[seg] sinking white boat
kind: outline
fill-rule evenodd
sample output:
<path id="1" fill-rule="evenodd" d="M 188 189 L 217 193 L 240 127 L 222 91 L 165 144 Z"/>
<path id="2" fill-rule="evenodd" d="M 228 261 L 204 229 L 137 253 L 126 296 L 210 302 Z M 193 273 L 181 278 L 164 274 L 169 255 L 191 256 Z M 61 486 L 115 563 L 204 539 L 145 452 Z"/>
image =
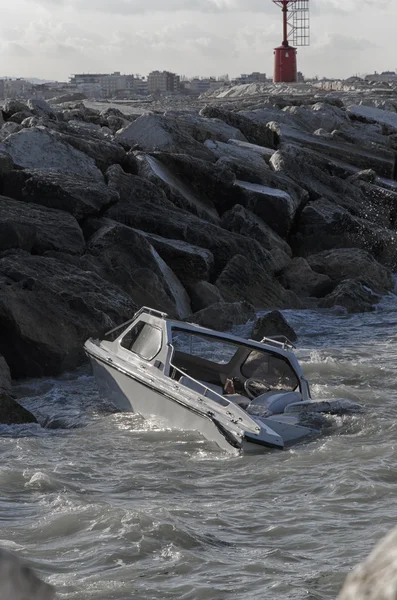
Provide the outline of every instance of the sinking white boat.
<path id="1" fill-rule="evenodd" d="M 225 450 L 239 449 L 259 451 L 271 448 L 280 449 L 318 432 L 318 429 L 301 424 L 299 407 L 303 409 L 311 403 L 309 386 L 294 353 L 292 344 L 287 339 L 264 339 L 258 342 L 215 331 L 191 324 L 170 319 L 166 314 L 144 307 L 131 320 L 106 334 L 102 340 L 90 339 L 85 343 L 85 350 L 91 362 L 99 389 L 121 411 L 131 411 L 171 428 L 196 431 Z"/>

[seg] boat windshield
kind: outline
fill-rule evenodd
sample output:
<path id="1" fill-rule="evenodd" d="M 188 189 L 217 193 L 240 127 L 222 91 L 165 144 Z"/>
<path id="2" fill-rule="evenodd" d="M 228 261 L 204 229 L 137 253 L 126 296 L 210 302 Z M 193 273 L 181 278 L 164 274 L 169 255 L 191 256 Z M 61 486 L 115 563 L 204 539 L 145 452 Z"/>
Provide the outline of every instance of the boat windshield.
<path id="1" fill-rule="evenodd" d="M 299 385 L 299 380 L 289 361 L 280 356 L 257 350 L 252 350 L 241 366 L 241 372 L 244 377 L 248 379 L 253 379 L 264 382 L 272 389 L 276 389 L 290 391 L 297 389 Z"/>
<path id="2" fill-rule="evenodd" d="M 175 350 L 183 353 L 202 358 L 217 364 L 228 364 L 235 355 L 239 348 L 239 345 L 228 342 L 218 339 L 186 331 L 178 330 L 173 330 L 172 342 Z"/>

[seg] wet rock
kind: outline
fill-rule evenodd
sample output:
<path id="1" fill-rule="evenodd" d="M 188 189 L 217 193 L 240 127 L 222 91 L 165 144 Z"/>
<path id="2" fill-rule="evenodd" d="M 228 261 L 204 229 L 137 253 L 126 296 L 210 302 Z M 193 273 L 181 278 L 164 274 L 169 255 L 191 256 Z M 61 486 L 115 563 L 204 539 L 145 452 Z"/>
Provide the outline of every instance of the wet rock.
<path id="1" fill-rule="evenodd" d="M 36 170 L 11 170 L 4 177 L 4 193 L 20 200 L 64 211 L 69 213 L 79 220 L 86 218 L 87 216 L 96 215 L 118 202 L 119 194 L 99 180 L 86 177 L 76 177 L 72 175 L 54 171 Z"/>
<path id="2" fill-rule="evenodd" d="M 104 280 L 93 272 L 80 270 L 76 267 L 49 257 L 32 256 L 22 251 L 9 251 L 6 255 L 0 256 L 0 329 L 2 333 L 0 340 L 0 352 L 8 363 L 13 378 L 17 378 L 52 375 L 75 368 L 86 359 L 83 348 L 84 341 L 91 336 L 100 335 L 131 317 L 137 307 L 121 289 Z"/>
<path id="3" fill-rule="evenodd" d="M 256 308 L 293 307 L 297 308 L 302 306 L 301 302 L 292 292 L 285 290 L 266 268 L 266 264 L 255 263 L 249 260 L 248 257 L 238 254 L 231 259 L 225 267 L 215 282 L 223 297 L 227 301 L 245 300 L 253 304 Z"/>
<path id="4" fill-rule="evenodd" d="M 395 234 L 392 230 L 376 226 L 368 220 L 354 216 L 347 210 L 326 199 L 319 199 L 318 201 L 309 203 L 302 211 L 296 233 L 291 240 L 291 245 L 295 253 L 305 257 L 326 250 L 331 250 L 335 248 L 360 248 L 366 250 L 371 254 L 382 264 L 392 269 L 397 265 L 397 242 Z"/>
<path id="5" fill-rule="evenodd" d="M 331 292 L 335 285 L 333 285 L 330 277 L 326 274 L 321 274 L 322 271 L 317 272 L 313 270 L 308 262 L 302 257 L 298 257 L 293 259 L 287 267 L 281 273 L 279 280 L 286 289 L 290 289 L 300 297 L 306 297 L 311 296 L 318 297 L 322 297 Z"/>
<path id="6" fill-rule="evenodd" d="M 234 232 L 255 240 L 266 250 L 270 253 L 271 263 L 270 268 L 272 272 L 278 272 L 285 268 L 291 261 L 292 251 L 288 244 L 269 227 L 265 222 L 250 211 L 239 205 L 235 205 L 233 208 L 222 215 L 222 226 L 229 231 Z"/>
<path id="7" fill-rule="evenodd" d="M 247 182 L 236 180 L 235 185 L 238 190 L 240 197 L 240 203 L 259 217 L 273 230 L 282 237 L 286 237 L 291 229 L 295 216 L 297 210 L 299 206 L 289 194 L 281 190 Z"/>
<path id="8" fill-rule="evenodd" d="M 207 281 L 198 281 L 198 282 L 188 285 L 187 290 L 189 294 L 193 311 L 196 312 L 206 308 L 214 304 L 218 304 L 224 302 L 222 295 L 217 287 Z"/>
<path id="9" fill-rule="evenodd" d="M 0 579 L 1 583 L 0 596 L 0 600 L 55 600 L 55 589 L 50 585 L 42 581 L 24 559 L 4 549 L 0 549 Z"/>
<path id="10" fill-rule="evenodd" d="M 0 424 L 5 425 L 13 425 L 29 423 L 37 423 L 37 420 L 32 413 L 23 407 L 16 401 L 11 398 L 0 389 Z M 0 600 L 3 600 L 3 581 L 1 578 L 1 565 L 0 567 L 0 579 L 1 583 Z M 10 599 L 14 599 L 13 595 Z M 1 559 L 1 552 L 0 557 Z"/>
<path id="11" fill-rule="evenodd" d="M 328 132 L 350 126 L 350 120 L 345 110 L 327 103 L 318 102 L 310 106 L 288 106 L 281 111 L 292 117 L 294 123 L 297 127 L 305 130 L 311 133 L 320 128 Z"/>
<path id="12" fill-rule="evenodd" d="M 95 164 L 94 160 L 65 142 L 57 140 L 51 132 L 38 128 L 25 129 L 9 136 L 0 146 L 0 150 L 8 152 L 17 166 L 28 169 L 53 170 L 71 174 L 84 178 L 88 177 L 99 180 L 103 180 L 102 174 Z"/>
<path id="13" fill-rule="evenodd" d="M 397 592 L 396 568 L 397 528 L 394 528 L 384 537 L 380 540 L 367 558 L 363 561 L 351 572 L 347 576 L 338 597 L 338 600 L 395 600 Z"/>
<path id="14" fill-rule="evenodd" d="M 69 102 L 73 102 L 82 100 L 86 99 L 86 95 L 84 93 L 80 92 L 73 92 L 69 93 L 54 97 L 49 100 L 49 104 L 53 105 L 57 105 Z"/>
<path id="15" fill-rule="evenodd" d="M 174 205 L 168 200 L 163 191 L 140 177 L 125 174 L 120 167 L 115 166 L 108 170 L 107 174 L 109 187 L 119 192 L 120 196 L 120 201 L 105 213 L 105 216 L 143 231 L 156 234 L 169 239 L 178 239 L 211 251 L 215 258 L 214 275 L 220 272 L 233 255 L 243 253 L 253 261 L 266 262 L 267 258 L 262 248 L 255 240 L 251 240 L 237 234 L 233 234 L 219 227 L 185 211 L 176 209 Z"/>
<path id="16" fill-rule="evenodd" d="M 27 104 L 19 100 L 15 99 L 6 99 L 3 105 L 2 112 L 6 121 L 14 114 L 20 112 L 30 112 Z"/>
<path id="17" fill-rule="evenodd" d="M 367 170 L 363 170 L 359 171 L 348 177 L 348 181 L 352 183 L 360 182 L 363 181 L 369 183 L 374 183 L 376 179 L 377 175 L 373 169 L 365 169 Z"/>
<path id="18" fill-rule="evenodd" d="M 265 315 L 260 317 L 255 321 L 251 335 L 251 339 L 257 341 L 261 341 L 264 337 L 275 338 L 283 336 L 292 342 L 297 341 L 297 335 L 293 328 L 289 324 L 283 315 L 277 310 L 275 310 Z"/>
<path id="19" fill-rule="evenodd" d="M 85 243 L 82 232 L 75 218 L 61 211 L 19 201 L 0 195 L 0 251 L 12 248 L 19 248 L 39 254 L 43 253 L 47 250 L 60 250 L 74 254 L 80 254 L 84 251 Z"/>
<path id="20" fill-rule="evenodd" d="M 103 277 L 123 289 L 132 299 L 136 305 L 147 305 L 159 309 L 179 318 L 183 318 L 191 312 L 189 299 L 185 290 L 176 276 L 149 242 L 146 236 L 141 232 L 117 223 L 113 223 L 100 229 L 90 240 L 87 249 L 88 254 L 97 258 L 101 266 L 101 273 Z"/>
<path id="21" fill-rule="evenodd" d="M 314 255 L 308 256 L 307 261 L 312 269 L 327 276 L 334 282 L 339 282 L 345 279 L 358 279 L 366 286 L 372 289 L 373 292 L 383 294 L 391 291 L 394 287 L 394 283 L 391 272 L 377 261 L 373 256 L 363 249 L 353 248 L 343 248 L 325 251 Z"/>
<path id="22" fill-rule="evenodd" d="M 176 207 L 186 210 L 199 217 L 214 223 L 219 222 L 219 216 L 213 203 L 205 194 L 200 194 L 186 179 L 185 173 L 182 171 L 182 179 L 177 176 L 182 169 L 171 170 L 164 164 L 154 157 L 143 154 L 137 156 L 138 171 L 139 175 L 155 184 L 159 188 L 163 189 L 167 197 Z M 187 161 L 191 160 L 191 157 L 184 157 Z M 198 161 L 201 163 L 208 164 L 204 161 Z M 198 165 L 198 171 L 200 171 L 200 166 Z M 198 162 L 196 158 L 193 162 Z"/>
<path id="23" fill-rule="evenodd" d="M 184 130 L 183 126 L 179 125 L 177 119 L 172 117 L 166 117 L 159 115 L 142 115 L 124 129 L 120 131 L 116 134 L 116 140 L 130 147 L 137 145 L 145 152 L 162 151 L 174 153 L 185 153 L 191 156 L 205 160 L 215 162 L 215 158 L 211 152 L 202 144 L 198 142 Z"/>
<path id="24" fill-rule="evenodd" d="M 208 141 L 204 143 L 218 158 L 217 165 L 221 164 L 227 166 L 235 175 L 239 179 L 254 183 L 263 183 L 264 180 L 262 176 L 263 171 L 270 169 L 265 161 L 257 152 L 253 152 L 247 148 L 221 142 Z"/>
<path id="25" fill-rule="evenodd" d="M 362 122 L 369 123 L 376 123 L 387 126 L 397 132 L 397 116 L 396 112 L 391 111 L 364 105 L 351 105 L 347 107 L 347 112 L 352 119 L 356 119 Z"/>
<path id="26" fill-rule="evenodd" d="M 255 318 L 255 310 L 253 306 L 247 302 L 222 302 L 212 305 L 197 312 L 186 319 L 189 322 L 198 324 L 198 325 L 219 331 L 227 331 L 238 325 L 242 325 Z"/>
<path id="27" fill-rule="evenodd" d="M 11 393 L 11 375 L 10 370 L 6 361 L 3 356 L 0 355 L 0 395 L 7 394 Z"/>
<path id="28" fill-rule="evenodd" d="M 261 146 L 252 143 L 244 142 L 238 140 L 229 140 L 227 144 L 248 150 L 251 152 L 254 152 L 263 158 L 268 165 L 271 157 L 276 150 L 274 149 Z"/>
<path id="29" fill-rule="evenodd" d="M 209 250 L 190 244 L 180 240 L 174 240 L 140 231 L 139 234 L 143 234 L 148 241 L 177 276 L 184 284 L 198 281 L 199 280 L 208 280 L 214 264 L 214 256 Z"/>
<path id="30" fill-rule="evenodd" d="M 342 307 L 346 309 L 348 313 L 354 313 L 369 312 L 373 310 L 375 305 L 380 302 L 380 296 L 376 295 L 372 291 L 357 280 L 347 279 L 338 284 L 332 293 L 319 301 L 318 308 L 323 308 Z"/>
<path id="31" fill-rule="evenodd" d="M 277 134 L 267 128 L 265 123 L 258 123 L 241 113 L 235 112 L 209 105 L 200 110 L 200 115 L 210 118 L 215 118 L 220 119 L 229 125 L 238 129 L 239 129 L 250 143 L 271 148 L 277 148 L 279 140 Z"/>
<path id="32" fill-rule="evenodd" d="M 23 129 L 22 125 L 20 125 L 11 121 L 8 121 L 2 125 L 0 132 L 0 140 L 2 141 L 12 134 L 13 134 L 17 133 Z"/>

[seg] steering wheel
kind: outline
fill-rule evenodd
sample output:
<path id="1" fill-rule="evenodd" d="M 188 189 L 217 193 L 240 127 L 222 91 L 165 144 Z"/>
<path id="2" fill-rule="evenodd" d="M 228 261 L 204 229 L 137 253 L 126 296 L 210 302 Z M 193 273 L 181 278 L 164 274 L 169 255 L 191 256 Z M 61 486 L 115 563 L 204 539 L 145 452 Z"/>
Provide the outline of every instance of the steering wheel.
<path id="1" fill-rule="evenodd" d="M 266 384 L 261 380 L 253 378 L 248 378 L 244 383 L 244 389 L 248 397 L 252 400 L 263 393 L 271 390 L 271 387 Z"/>

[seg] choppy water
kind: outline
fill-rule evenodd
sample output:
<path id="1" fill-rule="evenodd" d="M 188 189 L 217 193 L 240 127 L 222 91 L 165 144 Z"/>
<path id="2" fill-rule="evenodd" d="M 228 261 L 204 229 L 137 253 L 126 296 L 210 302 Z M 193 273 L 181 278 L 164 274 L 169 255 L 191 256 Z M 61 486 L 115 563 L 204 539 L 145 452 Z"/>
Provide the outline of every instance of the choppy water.
<path id="1" fill-rule="evenodd" d="M 48 426 L 0 427 L 0 545 L 29 557 L 42 575 L 56 586 L 61 600 L 112 599 L 250 600 L 302 598 L 334 599 L 348 570 L 367 554 L 374 543 L 395 524 L 397 469 L 397 298 L 389 295 L 376 313 L 348 316 L 330 312 L 284 311 L 287 318 L 299 333 L 298 354 L 316 397 L 345 397 L 362 402 L 366 408 L 365 414 L 333 419 L 332 425 L 323 436 L 285 451 L 276 451 L 263 455 L 231 456 L 218 451 L 193 434 L 159 429 L 135 415 L 114 414 L 104 402 L 100 402 L 88 369 L 56 379 L 21 383 L 17 389 L 25 404 Z"/>

